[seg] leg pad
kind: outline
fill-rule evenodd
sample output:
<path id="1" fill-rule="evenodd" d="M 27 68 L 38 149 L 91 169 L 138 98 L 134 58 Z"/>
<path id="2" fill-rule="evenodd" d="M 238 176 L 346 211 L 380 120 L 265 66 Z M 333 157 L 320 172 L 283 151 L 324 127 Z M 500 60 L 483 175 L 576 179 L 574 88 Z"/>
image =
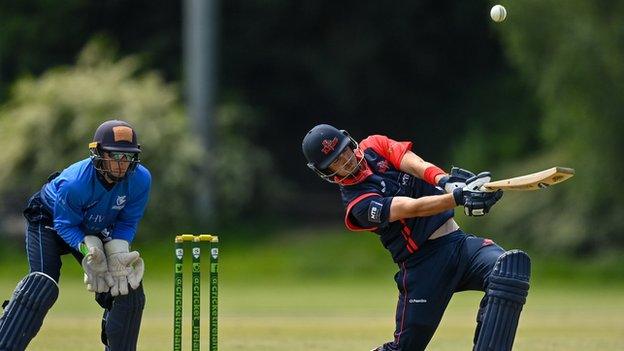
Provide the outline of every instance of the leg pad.
<path id="1" fill-rule="evenodd" d="M 39 330 L 48 311 L 56 301 L 59 293 L 57 282 L 46 274 L 41 272 L 32 272 L 21 280 L 14 291 L 11 299 L 5 309 L 4 313 L 0 319 L 0 350 L 24 350 L 29 343 Z"/>
<path id="2" fill-rule="evenodd" d="M 530 259 L 527 254 L 519 250 L 512 250 L 506 252 L 499 257 L 489 278 L 482 324 L 476 341 L 474 350 L 479 351 L 504 351 L 511 350 L 515 336 L 521 311 L 528 295 L 530 274 Z"/>

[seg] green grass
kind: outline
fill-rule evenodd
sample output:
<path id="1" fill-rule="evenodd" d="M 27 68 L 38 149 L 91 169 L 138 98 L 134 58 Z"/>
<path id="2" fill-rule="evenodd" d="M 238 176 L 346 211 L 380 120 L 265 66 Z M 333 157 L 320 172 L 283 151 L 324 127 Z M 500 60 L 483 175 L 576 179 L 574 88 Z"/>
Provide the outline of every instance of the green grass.
<path id="1" fill-rule="evenodd" d="M 310 351 L 315 350 L 336 351 L 367 350 L 390 339 L 393 333 L 396 292 L 392 277 L 395 268 L 377 242 L 366 234 L 314 235 L 303 231 L 273 238 L 270 243 L 237 241 L 235 245 L 222 236 L 220 300 L 220 350 Z M 624 350 L 624 285 L 618 275 L 622 272 L 618 267 L 604 264 L 579 265 L 563 260 L 533 260 L 536 274 L 522 318 L 515 345 L 515 350 Z M 61 295 L 28 350 L 102 350 L 99 338 L 101 310 L 82 284 L 80 267 L 68 255 L 64 261 Z M 139 350 L 170 350 L 172 333 L 172 249 L 167 243 L 141 248 L 147 264 L 145 283 L 147 301 L 139 342 Z M 467 350 L 471 348 L 475 314 L 482 293 L 465 292 L 454 297 L 428 350 Z M 8 296 L 26 269 L 22 255 L 5 251 L 0 269 L 0 297 Z M 190 347 L 188 304 L 185 310 L 185 349 Z M 203 316 L 207 317 L 207 283 L 204 278 L 204 303 Z M 204 339 L 202 349 L 207 349 L 207 318 L 202 329 Z M 189 295 L 185 293 L 185 303 L 189 302 Z"/>

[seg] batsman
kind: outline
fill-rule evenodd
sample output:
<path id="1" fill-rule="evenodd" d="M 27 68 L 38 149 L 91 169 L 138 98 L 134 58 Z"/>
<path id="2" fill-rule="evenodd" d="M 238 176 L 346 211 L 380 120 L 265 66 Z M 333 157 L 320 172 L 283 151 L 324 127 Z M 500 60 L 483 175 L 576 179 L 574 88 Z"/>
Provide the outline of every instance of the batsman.
<path id="1" fill-rule="evenodd" d="M 398 266 L 398 271 L 394 277 L 399 292 L 394 338 L 372 351 L 423 351 L 430 341 L 453 294 L 460 291 L 473 290 L 485 292 L 477 313 L 473 351 L 504 351 L 512 349 L 521 311 L 528 295 L 530 271 L 530 259 L 527 254 L 519 250 L 506 251 L 491 240 L 463 232 L 454 220 L 454 208 L 460 205 L 467 216 L 482 216 L 488 213 L 503 195 L 502 191 L 484 192 L 481 186 L 491 180 L 490 172 L 473 173 L 464 169 L 454 168 L 448 174 L 438 167 L 426 161 L 411 151 L 412 143 L 396 141 L 381 135 L 372 135 L 357 143 L 347 132 L 326 124 L 320 124 L 311 129 L 303 139 L 302 148 L 310 169 L 326 181 L 338 184 L 346 211 L 344 219 L 346 227 L 353 231 L 371 231 L 377 235 Z"/>
<path id="2" fill-rule="evenodd" d="M 10 300 L 3 304 L 4 312 L 0 318 L 0 351 L 24 350 L 40 329 L 47 313 L 58 297 L 62 254 L 72 254 L 84 268 L 84 280 L 87 290 L 95 293 L 95 300 L 104 309 L 101 337 L 105 351 L 135 351 L 145 300 L 142 284 L 144 265 L 138 251 L 128 251 L 136 233 L 138 224 L 144 213 L 150 191 L 151 177 L 149 171 L 139 163 L 140 148 L 134 128 L 124 121 L 110 120 L 97 127 L 93 140 L 89 145 L 90 157 L 75 163 L 49 177 L 43 187 L 30 198 L 23 213 L 26 220 L 26 250 L 30 271 L 17 285 Z"/>

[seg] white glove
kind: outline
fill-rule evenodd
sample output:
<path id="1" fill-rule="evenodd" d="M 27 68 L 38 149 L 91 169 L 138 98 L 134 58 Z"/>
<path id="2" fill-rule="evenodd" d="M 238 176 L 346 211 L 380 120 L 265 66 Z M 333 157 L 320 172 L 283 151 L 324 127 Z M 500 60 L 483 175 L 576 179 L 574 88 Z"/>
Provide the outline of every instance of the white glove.
<path id="1" fill-rule="evenodd" d="M 100 238 L 89 235 L 84 237 L 84 244 L 86 253 L 81 263 L 84 270 L 84 282 L 86 285 L 88 291 L 100 293 L 108 292 L 113 283 L 112 277 L 108 271 L 106 256 L 104 253 L 104 248 Z"/>
<path id="2" fill-rule="evenodd" d="M 453 193 L 456 203 L 464 206 L 464 211 L 467 216 L 483 216 L 488 213 L 490 209 L 503 195 L 502 191 L 494 192 L 487 192 L 483 189 L 483 185 L 491 181 L 491 172 L 482 172 L 466 180 L 466 186 L 461 189 L 456 189 Z"/>
<path id="3" fill-rule="evenodd" d="M 447 175 L 444 176 L 439 180 L 438 185 L 440 188 L 444 189 L 446 193 L 453 193 L 454 189 L 459 188 L 465 188 L 467 180 L 475 176 L 475 174 L 470 171 L 460 168 L 456 167 L 452 167 L 451 172 Z"/>
<path id="4" fill-rule="evenodd" d="M 484 192 L 483 185 L 491 181 L 491 173 L 486 171 L 487 172 L 482 172 L 466 180 L 466 186 L 462 190 L 476 192 Z"/>
<path id="5" fill-rule="evenodd" d="M 144 263 L 137 251 L 129 252 L 129 244 L 126 240 L 114 239 L 104 245 L 108 263 L 108 270 L 112 276 L 113 282 L 110 290 L 112 296 L 123 295 L 128 295 L 128 283 L 132 289 L 137 289 L 143 277 L 144 271 Z"/>

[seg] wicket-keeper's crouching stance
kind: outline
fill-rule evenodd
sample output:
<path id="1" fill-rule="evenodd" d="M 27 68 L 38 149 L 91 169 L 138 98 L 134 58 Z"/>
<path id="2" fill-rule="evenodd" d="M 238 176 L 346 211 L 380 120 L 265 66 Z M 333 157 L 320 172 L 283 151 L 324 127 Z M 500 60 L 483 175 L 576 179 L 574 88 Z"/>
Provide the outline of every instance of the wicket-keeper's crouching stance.
<path id="1" fill-rule="evenodd" d="M 375 232 L 400 269 L 394 277 L 399 291 L 394 339 L 374 350 L 379 351 L 423 351 L 431 339 L 454 292 L 468 290 L 485 291 L 477 316 L 477 324 L 474 339 L 474 350 L 481 351 L 489 350 L 500 351 L 511 350 L 521 312 L 529 289 L 530 259 L 524 252 L 518 250 L 506 251 L 490 240 L 464 233 L 453 220 L 455 206 L 463 205 L 465 214 L 472 216 L 484 216 L 502 196 L 502 192 L 483 192 L 480 187 L 491 179 L 489 171 L 477 174 L 454 167 L 449 174 L 410 151 L 412 144 L 408 142 L 398 142 L 381 135 L 369 136 L 358 144 L 346 132 L 322 123 L 310 130 L 303 140 L 302 147 L 309 167 L 325 180 L 339 185 L 346 212 L 345 223 L 350 230 L 365 230 Z"/>
<path id="2" fill-rule="evenodd" d="M 26 251 L 31 271 L 17 285 L 10 300 L 4 303 L 4 312 L 0 320 L 0 351 L 24 350 L 41 327 L 45 316 L 58 297 L 61 262 L 61 256 L 70 253 L 81 263 L 84 270 L 84 280 L 89 291 L 95 292 L 95 299 L 105 309 L 102 324 L 102 339 L 106 350 L 115 351 L 135 350 L 145 301 L 142 285 L 144 266 L 138 252 L 129 252 L 129 246 L 136 233 L 138 222 L 142 218 L 149 195 L 151 179 L 149 171 L 139 163 L 140 149 L 134 129 L 124 121 L 112 120 L 101 124 L 96 131 L 93 142 L 89 144 L 91 156 L 51 176 L 43 187 L 30 198 L 24 213 L 26 220 Z"/>

